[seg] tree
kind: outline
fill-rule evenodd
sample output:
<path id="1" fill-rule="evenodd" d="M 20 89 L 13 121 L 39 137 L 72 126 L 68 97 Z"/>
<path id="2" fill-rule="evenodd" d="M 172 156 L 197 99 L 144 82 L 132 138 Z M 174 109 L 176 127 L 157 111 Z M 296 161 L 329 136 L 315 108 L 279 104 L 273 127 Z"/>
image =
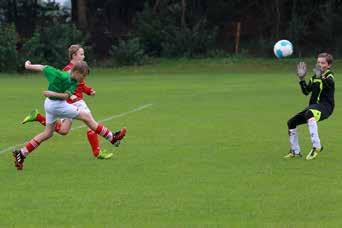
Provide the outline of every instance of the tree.
<path id="1" fill-rule="evenodd" d="M 87 1 L 85 0 L 77 0 L 77 14 L 78 24 L 81 29 L 84 30 L 86 29 L 88 24 L 87 19 Z"/>
<path id="2" fill-rule="evenodd" d="M 181 26 L 182 28 L 186 28 L 186 23 L 185 19 L 186 15 L 186 0 L 182 0 L 181 3 L 182 3 L 182 7 L 181 22 Z"/>

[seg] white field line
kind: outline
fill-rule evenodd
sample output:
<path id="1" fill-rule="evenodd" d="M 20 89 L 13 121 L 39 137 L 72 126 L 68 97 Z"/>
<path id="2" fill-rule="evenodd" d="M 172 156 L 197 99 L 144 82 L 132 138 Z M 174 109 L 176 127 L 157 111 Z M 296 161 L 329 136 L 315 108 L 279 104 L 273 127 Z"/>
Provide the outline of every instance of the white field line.
<path id="1" fill-rule="evenodd" d="M 130 114 L 141 111 L 142 110 L 150 107 L 154 104 L 146 104 L 129 111 L 115 115 L 109 117 L 102 120 L 97 121 L 100 122 L 105 122 L 122 117 L 123 117 Z M 15 148 L 24 146 L 26 143 L 27 142 L 19 144 L 12 146 L 11 146 L 7 148 L 0 150 L 0 154 L 13 150 Z M 72 130 L 70 131 L 87 127 L 84 123 L 83 125 L 78 126 L 70 129 Z"/>

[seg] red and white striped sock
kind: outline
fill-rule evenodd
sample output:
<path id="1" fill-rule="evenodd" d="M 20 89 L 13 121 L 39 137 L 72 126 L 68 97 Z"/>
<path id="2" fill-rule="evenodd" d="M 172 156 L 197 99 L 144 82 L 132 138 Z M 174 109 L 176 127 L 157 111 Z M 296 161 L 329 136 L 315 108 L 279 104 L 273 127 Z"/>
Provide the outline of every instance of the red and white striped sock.
<path id="1" fill-rule="evenodd" d="M 30 153 L 40 145 L 40 142 L 39 142 L 34 139 L 33 139 L 27 143 L 26 146 L 21 149 L 22 154 L 26 157 L 29 153 Z"/>
<path id="2" fill-rule="evenodd" d="M 97 128 L 95 132 L 97 134 L 102 136 L 108 140 L 109 141 L 111 141 L 113 137 L 113 136 L 112 132 L 101 124 L 98 124 Z"/>

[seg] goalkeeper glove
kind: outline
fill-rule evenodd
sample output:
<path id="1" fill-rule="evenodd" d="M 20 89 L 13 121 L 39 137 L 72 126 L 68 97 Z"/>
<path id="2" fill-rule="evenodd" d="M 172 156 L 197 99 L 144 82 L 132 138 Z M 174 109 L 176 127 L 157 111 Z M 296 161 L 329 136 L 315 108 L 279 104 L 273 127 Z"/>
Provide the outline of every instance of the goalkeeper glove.
<path id="1" fill-rule="evenodd" d="M 307 72 L 307 68 L 305 62 L 299 62 L 297 65 L 297 75 L 300 81 L 303 81 L 305 78 Z"/>

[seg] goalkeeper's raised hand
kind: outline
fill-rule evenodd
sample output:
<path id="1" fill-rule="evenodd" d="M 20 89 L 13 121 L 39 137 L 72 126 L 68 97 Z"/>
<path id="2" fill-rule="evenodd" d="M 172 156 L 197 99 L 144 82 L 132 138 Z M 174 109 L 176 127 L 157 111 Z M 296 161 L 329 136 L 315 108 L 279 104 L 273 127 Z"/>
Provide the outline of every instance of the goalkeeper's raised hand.
<path id="1" fill-rule="evenodd" d="M 320 66 L 318 65 L 317 64 L 313 70 L 314 73 L 316 78 L 321 78 L 322 76 L 323 71 L 322 70 Z"/>
<path id="2" fill-rule="evenodd" d="M 299 62 L 297 65 L 297 75 L 300 81 L 306 80 L 305 79 L 305 77 L 307 72 L 307 68 L 305 62 Z"/>

